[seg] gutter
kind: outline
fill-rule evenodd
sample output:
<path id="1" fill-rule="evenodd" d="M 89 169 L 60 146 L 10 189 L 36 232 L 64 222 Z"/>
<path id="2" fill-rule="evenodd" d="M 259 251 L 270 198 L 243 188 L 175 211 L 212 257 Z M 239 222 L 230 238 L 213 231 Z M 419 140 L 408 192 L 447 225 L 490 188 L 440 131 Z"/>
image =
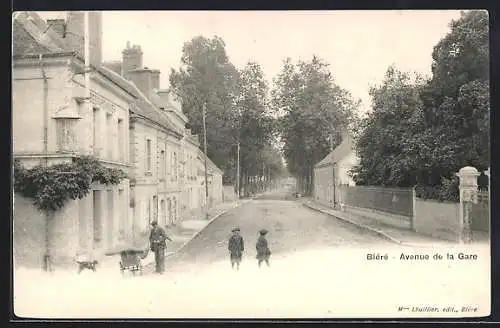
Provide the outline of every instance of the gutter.
<path id="1" fill-rule="evenodd" d="M 43 106 L 44 128 L 44 148 L 45 162 L 45 166 L 47 166 L 48 162 L 48 157 L 47 159 L 48 151 L 48 80 L 43 63 L 43 54 L 39 54 L 39 64 L 44 82 L 43 89 L 44 90 L 43 95 Z"/>

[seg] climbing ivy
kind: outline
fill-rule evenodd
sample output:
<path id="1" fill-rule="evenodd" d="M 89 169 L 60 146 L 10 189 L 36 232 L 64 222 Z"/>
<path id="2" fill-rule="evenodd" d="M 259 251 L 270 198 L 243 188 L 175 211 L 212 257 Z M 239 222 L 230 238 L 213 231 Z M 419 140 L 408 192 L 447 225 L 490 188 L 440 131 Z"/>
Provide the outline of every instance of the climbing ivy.
<path id="1" fill-rule="evenodd" d="M 70 200 L 81 199 L 89 193 L 93 182 L 108 185 L 115 185 L 120 183 L 122 179 L 126 178 L 126 174 L 122 170 L 109 168 L 102 165 L 96 158 L 88 156 L 74 157 L 71 163 L 64 163 L 47 166 L 39 165 L 29 169 L 22 166 L 18 160 L 14 160 L 14 191 L 25 197 L 32 199 L 35 206 L 40 210 L 46 212 L 53 212 L 62 208 Z"/>

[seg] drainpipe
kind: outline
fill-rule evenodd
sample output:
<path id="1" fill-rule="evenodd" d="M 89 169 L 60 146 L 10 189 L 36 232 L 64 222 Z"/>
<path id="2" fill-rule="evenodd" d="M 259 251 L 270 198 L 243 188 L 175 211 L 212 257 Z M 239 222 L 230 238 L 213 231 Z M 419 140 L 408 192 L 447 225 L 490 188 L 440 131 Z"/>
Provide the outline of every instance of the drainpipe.
<path id="1" fill-rule="evenodd" d="M 44 166 L 47 167 L 48 165 L 48 99 L 48 80 L 43 63 L 43 54 L 39 54 L 39 64 L 41 71 L 43 79 L 43 101 L 44 133 Z M 46 271 L 52 271 L 52 258 L 50 250 L 50 221 L 53 217 L 53 212 L 45 212 L 45 253 L 43 257 L 43 269 Z"/>

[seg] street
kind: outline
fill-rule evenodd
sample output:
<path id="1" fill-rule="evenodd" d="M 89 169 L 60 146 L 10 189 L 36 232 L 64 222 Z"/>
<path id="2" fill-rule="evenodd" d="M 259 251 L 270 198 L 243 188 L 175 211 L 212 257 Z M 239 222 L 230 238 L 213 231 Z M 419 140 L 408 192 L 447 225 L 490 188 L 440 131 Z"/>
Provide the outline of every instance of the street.
<path id="1" fill-rule="evenodd" d="M 349 224 L 308 209 L 296 202 L 282 199 L 289 198 L 287 192 L 255 199 L 219 217 L 175 256 L 167 258 L 165 275 L 155 275 L 150 267 L 143 276 L 121 275 L 118 270 L 84 271 L 80 276 L 73 272 L 57 271 L 51 275 L 38 271 L 23 269 L 16 269 L 14 283 L 14 311 L 19 316 L 46 318 L 275 318 L 350 317 L 393 317 L 398 306 L 403 303 L 424 304 L 432 299 L 434 303 L 461 306 L 453 301 L 466 295 L 469 300 L 487 300 L 489 289 L 473 283 L 479 277 L 487 280 L 489 257 L 482 256 L 472 264 L 467 261 L 399 261 L 401 251 L 411 255 L 422 251 L 389 243 Z M 231 227 L 239 226 L 246 245 L 242 265 L 239 271 L 231 270 L 227 248 Z M 269 230 L 268 239 L 272 252 L 271 267 L 258 268 L 255 257 L 255 244 L 258 232 L 262 228 Z M 388 260 L 367 260 L 367 254 L 388 254 Z M 484 249 L 478 250 L 476 254 L 486 254 Z M 458 269 L 462 275 L 452 275 Z"/>
<path id="2" fill-rule="evenodd" d="M 294 201 L 290 191 L 284 190 L 263 196 L 228 212 L 217 219 L 207 227 L 179 253 L 167 260 L 168 270 L 179 271 L 184 271 L 186 266 L 203 266 L 220 261 L 227 260 L 229 266 L 227 243 L 233 227 L 239 227 L 245 242 L 244 266 L 255 265 L 255 245 L 259 235 L 258 231 L 264 228 L 269 231 L 267 237 L 272 253 L 272 260 L 277 260 L 292 256 L 295 251 L 308 251 L 321 249 L 358 247 L 372 245 L 389 245 L 387 241 L 372 233 L 345 222 L 309 209 Z"/>

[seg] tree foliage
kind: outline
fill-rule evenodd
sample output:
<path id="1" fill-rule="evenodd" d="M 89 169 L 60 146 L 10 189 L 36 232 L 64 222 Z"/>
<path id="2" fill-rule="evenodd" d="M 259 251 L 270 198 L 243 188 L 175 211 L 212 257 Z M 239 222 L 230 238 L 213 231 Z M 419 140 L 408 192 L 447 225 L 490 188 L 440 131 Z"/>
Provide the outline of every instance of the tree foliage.
<path id="1" fill-rule="evenodd" d="M 397 186 L 416 186 L 418 194 L 423 197 L 455 201 L 458 197 L 458 180 L 454 174 L 463 166 L 473 166 L 482 171 L 489 167 L 489 54 L 488 19 L 486 11 L 471 11 L 462 13 L 461 17 L 450 24 L 451 30 L 433 49 L 432 77 L 426 81 L 418 80 L 411 82 L 408 74 L 397 71 L 394 67 L 390 67 L 382 84 L 372 89 L 373 110 L 364 122 L 363 130 L 357 144 L 361 164 L 353 170 L 354 178 L 358 184 Z"/>
<path id="2" fill-rule="evenodd" d="M 282 70 L 275 80 L 275 86 L 272 92 L 272 101 L 274 110 L 281 115 L 280 124 L 281 139 L 284 145 L 283 150 L 289 172 L 299 178 L 299 187 L 305 195 L 311 194 L 312 188 L 313 166 L 326 156 L 332 147 L 340 143 L 340 132 L 348 127 L 352 114 L 359 103 L 355 101 L 347 91 L 336 85 L 327 63 L 315 56 L 309 62 L 299 61 L 295 66 L 289 58 L 285 60 Z"/>
<path id="3" fill-rule="evenodd" d="M 207 38 L 199 36 L 185 43 L 181 60 L 182 66 L 177 70 L 172 70 L 170 81 L 172 89 L 179 98 L 182 104 L 183 111 L 187 116 L 192 126 L 192 131 L 201 135 L 201 141 L 203 146 L 202 125 L 202 118 L 203 106 L 206 105 L 207 152 L 217 166 L 225 172 L 224 181 L 232 184 L 236 175 L 237 143 L 241 143 L 241 165 L 242 173 L 248 177 L 261 175 L 262 162 L 258 162 L 261 157 L 259 152 L 269 147 L 275 131 L 274 126 L 274 120 L 269 114 L 267 101 L 268 89 L 262 70 L 257 63 L 249 63 L 241 70 L 236 69 L 234 65 L 230 62 L 225 50 L 225 42 L 219 37 Z"/>
<path id="4" fill-rule="evenodd" d="M 115 185 L 120 183 L 126 176 L 122 170 L 104 167 L 98 160 L 92 157 L 84 156 L 74 158 L 72 162 L 52 165 L 48 166 L 38 165 L 32 168 L 27 169 L 20 164 L 19 160 L 14 160 L 14 190 L 23 196 L 31 199 L 38 210 L 45 212 L 54 212 L 64 207 L 69 200 L 74 200 L 83 198 L 90 192 L 92 182 L 108 185 Z"/>
<path id="5" fill-rule="evenodd" d="M 232 148 L 235 144 L 236 128 L 234 124 L 235 98 L 237 93 L 238 71 L 230 62 L 225 50 L 225 42 L 217 36 L 211 39 L 199 36 L 184 44 L 181 61 L 182 65 L 178 71 L 172 70 L 170 77 L 171 88 L 181 101 L 183 111 L 189 119 L 193 133 L 200 135 L 200 141 L 203 146 L 203 106 L 206 106 L 207 150 L 208 155 L 218 167 L 225 171 L 229 168 L 230 161 L 228 159 Z"/>

